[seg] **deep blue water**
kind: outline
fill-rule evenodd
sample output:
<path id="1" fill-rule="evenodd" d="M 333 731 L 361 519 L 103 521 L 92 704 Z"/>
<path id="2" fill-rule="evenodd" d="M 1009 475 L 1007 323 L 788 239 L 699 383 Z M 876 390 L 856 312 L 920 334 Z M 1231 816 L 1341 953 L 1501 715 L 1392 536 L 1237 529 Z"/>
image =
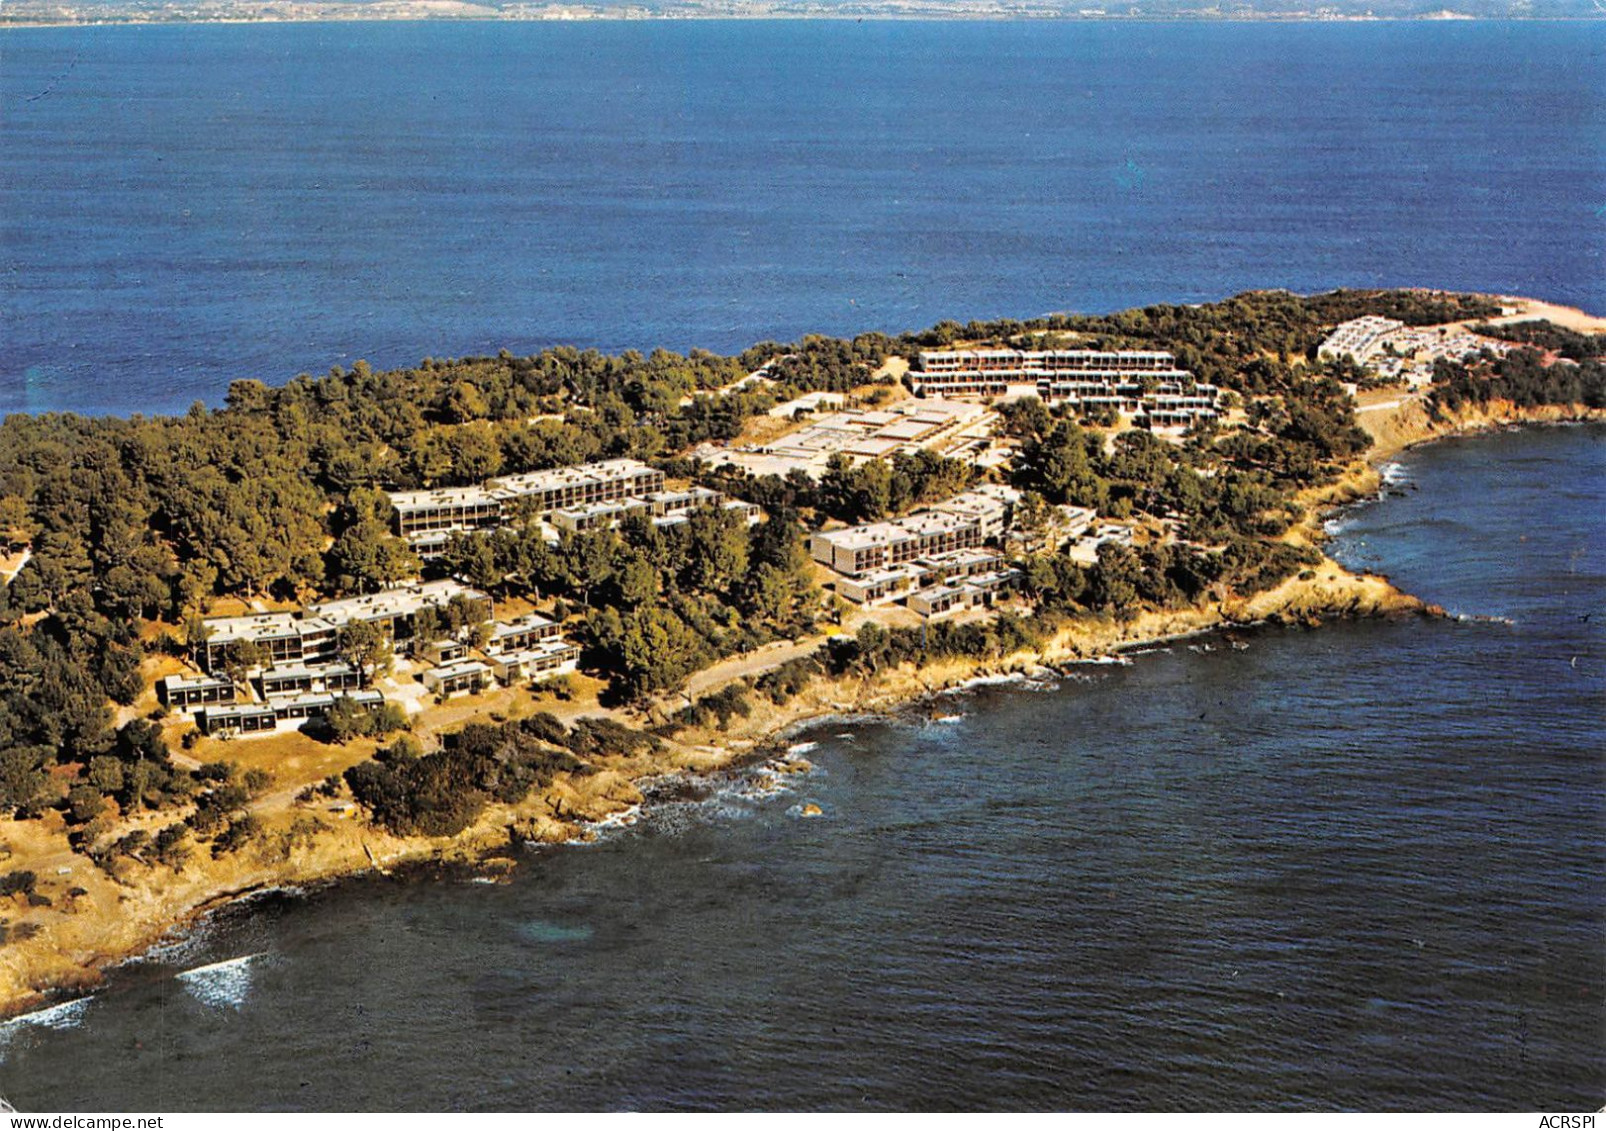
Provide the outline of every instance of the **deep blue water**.
<path id="1" fill-rule="evenodd" d="M 284 25 L 0 30 L 0 410 L 152 411 L 218 402 L 228 381 L 245 375 L 275 381 L 362 357 L 381 365 L 566 342 L 603 347 L 738 349 L 766 337 L 916 328 L 936 321 L 1211 299 L 1253 287 L 1421 285 L 1526 293 L 1606 311 L 1606 25 L 1592 24 L 1307 25 L 868 23 Z"/>
<path id="2" fill-rule="evenodd" d="M 1351 516 L 1338 549 L 1452 610 L 1509 620 L 1368 622 L 1209 637 L 1136 656 L 1131 666 L 1084 666 L 1052 688 L 989 688 L 944 700 L 940 714 L 816 727 L 815 772 L 767 799 L 742 777 L 705 802 L 659 805 L 637 826 L 590 847 L 531 852 L 506 887 L 428 880 L 359 882 L 230 914 L 171 951 L 117 973 L 107 989 L 68 1011 L 0 1027 L 0 1091 L 25 1110 L 796 1108 L 1598 1110 L 1606 1096 L 1606 532 L 1606 428 L 1526 432 L 1436 445 L 1405 460 L 1407 492 Z M 260 954 L 234 969 L 174 977 L 201 964 Z M 824 817 L 795 816 L 811 800 Z"/>
<path id="3" fill-rule="evenodd" d="M 819 770 L 776 797 L 741 775 L 705 801 L 658 805 L 641 826 L 590 848 L 532 853 L 507 887 L 428 881 L 360 882 L 231 914 L 52 1017 L 0 1026 L 0 1092 L 25 1109 L 442 1108 L 1597 1108 L 1606 1102 L 1606 560 L 1606 434 L 1569 428 L 1439 444 L 1404 461 L 1411 489 L 1347 519 L 1338 550 L 1452 610 L 1504 621 L 1364 623 L 1202 641 L 1079 672 L 1052 690 L 981 689 L 943 708 L 964 718 L 828 725 L 810 736 Z M 550 344 L 738 349 L 759 338 L 1217 297 L 1247 287 L 1417 284 L 1521 292 L 1606 311 L 1606 33 L 1600 24 L 1343 25 L 701 24 L 689 25 L 334 25 L 0 31 L 0 410 L 155 411 L 218 400 L 229 379 Z M 195 965 L 260 954 L 242 965 L 176 979 Z"/>

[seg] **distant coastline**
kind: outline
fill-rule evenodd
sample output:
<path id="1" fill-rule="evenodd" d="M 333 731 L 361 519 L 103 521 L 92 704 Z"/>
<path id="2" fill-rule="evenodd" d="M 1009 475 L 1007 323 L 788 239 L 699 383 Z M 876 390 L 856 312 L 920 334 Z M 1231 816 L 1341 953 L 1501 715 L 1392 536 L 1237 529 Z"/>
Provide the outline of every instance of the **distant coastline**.
<path id="1" fill-rule="evenodd" d="M 1586 23 L 1606 21 L 1606 12 L 1557 13 L 1467 13 L 1448 9 L 1414 14 L 1353 14 L 1322 12 L 1132 12 L 1008 9 L 985 6 L 918 9 L 870 7 L 849 11 L 753 8 L 750 4 L 728 9 L 683 8 L 643 9 L 607 6 L 565 5 L 513 11 L 486 8 L 463 0 L 398 0 L 394 4 L 358 5 L 335 3 L 320 5 L 284 0 L 284 12 L 261 11 L 269 5 L 254 5 L 255 14 L 242 15 L 221 4 L 214 12 L 191 7 L 173 16 L 141 8 L 109 6 L 104 10 L 63 19 L 59 5 L 33 16 L 25 2 L 0 13 L 0 30 L 18 28 L 121 27 L 354 23 L 540 23 L 639 22 L 643 23 L 805 21 L 849 23 L 884 22 L 1186 24 L 1375 24 L 1467 22 Z"/>

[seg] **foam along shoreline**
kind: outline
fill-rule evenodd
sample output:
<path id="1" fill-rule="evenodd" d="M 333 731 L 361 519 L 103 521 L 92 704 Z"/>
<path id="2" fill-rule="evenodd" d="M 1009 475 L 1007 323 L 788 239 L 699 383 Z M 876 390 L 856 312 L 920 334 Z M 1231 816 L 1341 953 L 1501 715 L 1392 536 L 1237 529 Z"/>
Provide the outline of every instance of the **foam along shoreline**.
<path id="1" fill-rule="evenodd" d="M 47 932 L 7 945 L 8 964 L 0 971 L 0 1012 L 13 1015 L 11 1023 L 46 1023 L 54 1016 L 76 1024 L 73 1007 L 86 996 L 52 1004 L 52 997 L 94 989 L 111 966 L 143 958 L 219 910 L 270 892 L 300 889 L 396 868 L 470 866 L 482 873 L 515 844 L 568 844 L 637 823 L 654 782 L 675 774 L 699 777 L 782 761 L 782 751 L 803 731 L 837 719 L 847 723 L 876 719 L 954 688 L 1037 678 L 1046 671 L 1066 674 L 1077 665 L 1131 663 L 1131 654 L 1228 628 L 1267 624 L 1313 625 L 1340 617 L 1444 615 L 1374 574 L 1356 574 L 1326 557 L 1318 566 L 1265 592 L 1191 607 L 1145 611 L 1128 621 L 1092 617 L 1064 625 L 1045 645 L 995 660 L 951 658 L 845 679 L 816 678 L 785 706 L 760 705 L 722 731 L 693 732 L 670 744 L 668 759 L 615 755 L 600 772 L 578 780 L 562 774 L 548 789 L 513 806 L 492 805 L 475 825 L 452 838 L 401 838 L 356 821 L 327 825 L 314 842 L 273 863 L 198 860 L 177 877 L 164 877 L 109 917 L 86 913 L 67 917 L 73 936 L 64 940 Z M 1322 524 L 1343 506 L 1376 496 L 1385 483 L 1378 467 L 1415 444 L 1517 424 L 1606 419 L 1606 413 L 1579 408 L 1525 409 L 1495 403 L 1433 422 L 1419 402 L 1405 402 L 1382 420 L 1366 421 L 1377 446 L 1337 484 L 1307 499 L 1309 518 L 1290 535 L 1318 546 L 1327 537 Z"/>
<path id="2" fill-rule="evenodd" d="M 43 1007 L 34 1011 L 17 1015 L 0 1023 L 0 1055 L 11 1037 L 23 1029 L 33 1027 L 61 1030 L 79 1027 L 84 1012 L 93 999 L 93 995 L 86 995 Z"/>

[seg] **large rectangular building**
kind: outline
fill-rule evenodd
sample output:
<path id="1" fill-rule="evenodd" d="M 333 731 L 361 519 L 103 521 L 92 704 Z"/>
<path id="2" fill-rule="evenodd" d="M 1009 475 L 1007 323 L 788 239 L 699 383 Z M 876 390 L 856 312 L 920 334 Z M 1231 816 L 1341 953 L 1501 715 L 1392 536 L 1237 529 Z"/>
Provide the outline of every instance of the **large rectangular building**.
<path id="1" fill-rule="evenodd" d="M 336 646 L 336 626 L 320 619 L 289 612 L 210 618 L 205 620 L 207 636 L 199 658 L 207 671 L 215 674 L 225 668 L 231 650 L 243 645 L 253 646 L 263 666 L 281 666 L 333 658 Z"/>
<path id="2" fill-rule="evenodd" d="M 1176 367 L 1173 355 L 1164 351 L 1129 351 L 977 349 L 921 352 L 910 379 L 917 393 L 923 396 L 1002 396 L 1014 392 L 1036 389 L 1056 379 L 1093 384 L 1111 384 L 1131 381 L 1142 374 L 1157 380 L 1179 380 L 1190 376 Z"/>
<path id="3" fill-rule="evenodd" d="M 338 628 L 357 622 L 373 623 L 384 630 L 398 646 L 412 637 L 414 617 L 425 608 L 444 609 L 456 596 L 483 604 L 486 619 L 490 618 L 493 606 L 488 595 L 451 578 L 420 582 L 368 595 L 331 601 L 309 607 L 307 613 Z"/>
<path id="4" fill-rule="evenodd" d="M 810 539 L 810 553 L 815 560 L 842 574 L 853 576 L 886 569 L 922 558 L 957 550 L 979 547 L 984 540 L 980 521 L 973 516 L 932 512 L 920 512 L 901 519 L 852 527 L 841 530 L 815 533 Z"/>
<path id="5" fill-rule="evenodd" d="M 282 666 L 265 669 L 257 678 L 263 697 L 269 699 L 318 693 L 340 693 L 361 690 L 362 674 L 350 665 L 342 663 Z"/>
<path id="6" fill-rule="evenodd" d="M 174 675 L 166 677 L 157 683 L 157 691 L 161 702 L 171 710 L 187 711 L 197 707 L 231 705 L 237 701 L 237 689 L 231 680 L 209 676 L 187 677 Z"/>
<path id="7" fill-rule="evenodd" d="M 493 623 L 485 651 L 491 654 L 528 650 L 545 641 L 557 640 L 561 635 L 561 628 L 557 623 L 537 613 L 531 613 L 515 620 Z"/>
<path id="8" fill-rule="evenodd" d="M 1185 426 L 1199 419 L 1213 419 L 1218 415 L 1219 389 L 1195 381 L 1191 373 L 1178 367 L 1172 354 L 1162 351 L 1025 350 L 1021 349 L 923 351 L 909 379 L 918 395 L 936 397 L 991 397 L 1035 395 L 1045 402 L 1067 404 L 1079 410 L 1111 409 L 1136 416 L 1140 423 L 1154 427 Z"/>
<path id="9" fill-rule="evenodd" d="M 428 557 L 438 555 L 448 532 L 492 529 L 508 521 L 520 508 L 544 516 L 558 510 L 636 498 L 664 490 L 664 473 L 637 460 L 622 458 L 575 466 L 509 475 L 489 480 L 483 485 L 390 493 L 395 531 Z"/>
<path id="10" fill-rule="evenodd" d="M 475 660 L 464 660 L 429 669 L 421 677 L 425 686 L 443 699 L 462 693 L 475 694 L 490 686 L 492 669 L 488 664 Z"/>
<path id="11" fill-rule="evenodd" d="M 509 687 L 523 679 L 542 680 L 572 673 L 577 669 L 580 649 L 577 645 L 561 639 L 550 639 L 539 642 L 529 648 L 492 655 L 489 662 L 498 679 Z"/>
<path id="12" fill-rule="evenodd" d="M 523 473 L 490 480 L 486 486 L 498 493 L 504 501 L 525 500 L 531 509 L 540 513 L 592 503 L 638 498 L 664 489 L 665 478 L 662 472 L 634 459 L 620 458 L 570 467 Z"/>
<path id="13" fill-rule="evenodd" d="M 1007 485 L 985 483 L 969 489 L 942 503 L 934 504 L 926 509 L 933 512 L 967 516 L 975 519 L 980 524 L 982 539 L 987 540 L 1001 539 L 1011 527 L 1015 508 L 1021 497 L 1021 491 Z"/>
<path id="14" fill-rule="evenodd" d="M 285 667 L 326 662 L 336 659 L 339 629 L 359 620 L 379 625 L 398 647 L 412 636 L 414 616 L 425 607 L 443 608 L 457 595 L 483 603 L 487 620 L 492 612 L 488 595 L 450 579 L 407 585 L 365 596 L 336 600 L 312 606 L 300 613 L 286 612 L 206 619 L 208 634 L 199 659 L 208 672 L 216 674 L 226 666 L 231 647 L 249 643 L 255 648 L 259 662 L 254 667 Z"/>
<path id="15" fill-rule="evenodd" d="M 208 735 L 247 735 L 273 732 L 281 729 L 281 724 L 301 725 L 308 720 L 326 716 L 338 699 L 347 699 L 358 706 L 372 708 L 383 705 L 385 701 L 380 692 L 369 690 L 352 690 L 342 693 L 319 693 L 280 697 L 270 702 L 240 704 L 215 708 L 205 708 L 197 713 L 196 720 L 201 733 Z"/>
<path id="16" fill-rule="evenodd" d="M 415 542 L 420 535 L 449 531 L 492 528 L 500 524 L 502 517 L 502 500 L 496 493 L 484 486 L 467 486 L 391 493 L 389 497 L 393 508 L 396 534 Z"/>

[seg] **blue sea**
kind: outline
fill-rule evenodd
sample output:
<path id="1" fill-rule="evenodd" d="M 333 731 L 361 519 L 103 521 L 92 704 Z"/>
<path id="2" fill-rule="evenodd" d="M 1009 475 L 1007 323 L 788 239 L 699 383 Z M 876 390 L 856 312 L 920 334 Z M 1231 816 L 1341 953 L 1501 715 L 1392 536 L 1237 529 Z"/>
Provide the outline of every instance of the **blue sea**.
<path id="1" fill-rule="evenodd" d="M 1404 587 L 1469 619 L 1339 623 L 1316 630 L 1264 629 L 1201 637 L 1030 685 L 981 687 L 890 719 L 829 721 L 795 737 L 815 771 L 776 783 L 757 770 L 667 792 L 638 821 L 590 846 L 525 851 L 506 886 L 449 877 L 353 881 L 302 897 L 272 897 L 222 915 L 73 1005 L 0 1026 L 0 1091 L 23 1110 L 1123 1109 L 1168 1110 L 1598 1110 L 1606 1100 L 1606 963 L 1606 428 L 1580 426 L 1449 442 L 1412 454 L 1397 474 L 1401 494 L 1351 514 L 1336 541 L 1346 561 L 1389 569 Z"/>
<path id="2" fill-rule="evenodd" d="M 0 409 L 128 414 L 218 403 L 233 378 L 283 379 L 364 358 L 380 366 L 565 343 L 604 348 L 739 350 L 760 339 L 920 328 L 938 321 L 1214 299 L 1249 288 L 1419 285 L 1523 293 L 1606 312 L 1606 25 L 1597 22 L 1312 25 L 792 22 L 219 25 L 0 30 Z"/>

